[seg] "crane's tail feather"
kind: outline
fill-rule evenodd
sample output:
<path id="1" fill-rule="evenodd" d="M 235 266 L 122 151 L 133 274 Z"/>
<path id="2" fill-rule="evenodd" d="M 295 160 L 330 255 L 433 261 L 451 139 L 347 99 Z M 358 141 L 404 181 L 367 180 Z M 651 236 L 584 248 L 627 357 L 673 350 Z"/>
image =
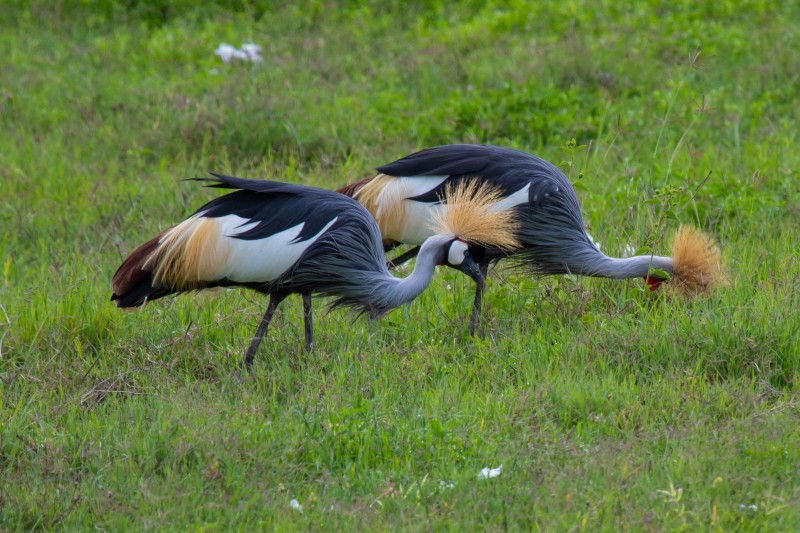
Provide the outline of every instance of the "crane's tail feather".
<path id="1" fill-rule="evenodd" d="M 113 300 L 120 307 L 134 307 L 143 305 L 146 301 L 156 299 L 177 292 L 206 288 L 211 280 L 216 279 L 216 275 L 226 256 L 228 250 L 225 242 L 220 237 L 219 225 L 216 220 L 195 215 L 175 226 L 166 230 L 140 246 L 123 262 L 112 279 Z"/>
<path id="2" fill-rule="evenodd" d="M 691 226 L 685 225 L 679 228 L 675 234 L 672 247 L 673 273 L 669 283 L 681 293 L 687 296 L 702 295 L 707 294 L 715 288 L 725 283 L 727 279 L 723 271 L 721 263 L 720 252 L 712 237 Z"/>
<path id="3" fill-rule="evenodd" d="M 167 295 L 171 292 L 162 288 L 153 286 L 153 278 L 151 269 L 147 265 L 148 261 L 158 247 L 163 232 L 143 244 L 136 249 L 125 259 L 112 278 L 112 289 L 113 293 L 111 299 L 119 307 L 124 308 L 141 306 L 147 301 Z"/>
<path id="4" fill-rule="evenodd" d="M 374 176 L 370 176 L 347 185 L 337 190 L 338 193 L 343 194 L 350 197 L 355 198 L 361 189 L 365 186 L 372 180 Z"/>

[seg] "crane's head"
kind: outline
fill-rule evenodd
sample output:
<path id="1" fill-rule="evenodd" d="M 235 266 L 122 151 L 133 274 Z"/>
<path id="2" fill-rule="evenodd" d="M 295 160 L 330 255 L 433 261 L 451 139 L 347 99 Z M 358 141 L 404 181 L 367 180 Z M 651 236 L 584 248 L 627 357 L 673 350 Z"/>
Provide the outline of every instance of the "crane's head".
<path id="1" fill-rule="evenodd" d="M 472 278 L 477 284 L 481 286 L 485 284 L 485 279 L 478 265 L 473 257 L 468 243 L 459 239 L 454 239 L 449 245 L 446 259 L 444 262 L 445 265 L 460 271 Z"/>
<path id="2" fill-rule="evenodd" d="M 715 288 L 726 283 L 726 277 L 722 268 L 719 248 L 710 236 L 690 226 L 684 225 L 677 230 L 673 239 L 672 252 L 672 257 L 668 258 L 656 257 L 651 258 L 655 269 L 650 271 L 644 278 L 651 290 L 656 290 L 664 283 L 685 296 L 703 295 L 708 294 Z M 666 263 L 662 268 L 657 262 Z"/>
<path id="3" fill-rule="evenodd" d="M 484 278 L 476 261 L 473 257 L 469 244 L 453 235 L 445 234 L 440 234 L 428 238 L 421 247 L 418 257 L 430 257 L 435 264 L 441 266 L 447 266 L 460 271 L 467 275 L 477 283 L 482 285 L 484 282 Z"/>
<path id="4" fill-rule="evenodd" d="M 441 199 L 444 208 L 438 211 L 433 218 L 433 227 L 438 236 L 450 235 L 446 258 L 441 262 L 466 274 L 478 284 L 483 285 L 485 281 L 477 262 L 486 246 L 511 251 L 520 246 L 515 235 L 518 223 L 511 210 L 495 210 L 492 206 L 502 199 L 501 193 L 498 189 L 478 180 L 460 182 L 446 187 Z"/>

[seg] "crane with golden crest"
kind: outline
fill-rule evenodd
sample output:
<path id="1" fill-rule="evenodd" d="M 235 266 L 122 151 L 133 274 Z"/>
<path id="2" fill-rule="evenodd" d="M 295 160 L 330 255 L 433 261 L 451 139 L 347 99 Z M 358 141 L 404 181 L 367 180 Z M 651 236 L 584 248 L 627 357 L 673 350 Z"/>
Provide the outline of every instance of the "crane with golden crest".
<path id="1" fill-rule="evenodd" d="M 413 272 L 405 278 L 396 278 L 387 270 L 379 227 L 368 211 L 353 199 L 333 191 L 279 182 L 244 179 L 214 174 L 210 187 L 236 190 L 210 201 L 181 223 L 167 229 L 135 249 L 117 270 L 112 279 L 113 300 L 121 308 L 136 307 L 171 294 L 218 287 L 245 287 L 267 295 L 270 299 L 265 313 L 245 353 L 244 364 L 248 370 L 278 306 L 288 296 L 295 293 L 303 295 L 306 349 L 310 349 L 313 339 L 311 295 L 333 296 L 332 307 L 345 306 L 375 319 L 420 295 L 429 284 L 437 265 L 446 265 L 464 272 L 482 286 L 484 282 L 480 269 L 469 253 L 476 246 L 509 251 L 517 248 L 516 223 L 510 213 L 487 208 L 499 200 L 500 193 L 487 184 L 464 184 L 445 188 L 441 195 L 450 208 L 431 216 Z"/>
<path id="2" fill-rule="evenodd" d="M 679 228 L 673 240 L 672 256 L 641 255 L 625 258 L 607 257 L 586 233 L 577 197 L 570 181 L 559 169 L 544 159 L 520 151 L 494 146 L 457 144 L 426 149 L 377 168 L 378 174 L 339 189 L 363 204 L 377 220 L 386 250 L 400 244 L 418 245 L 431 235 L 430 221 L 449 209 L 444 191 L 464 184 L 489 185 L 495 192 L 495 202 L 487 207 L 488 211 L 511 213 L 515 224 L 515 237 L 522 246 L 512 250 L 482 245 L 470 247 L 484 279 L 490 263 L 508 257 L 535 275 L 571 274 L 619 279 L 642 277 L 653 290 L 667 280 L 685 294 L 706 293 L 721 280 L 719 253 L 711 238 L 696 229 L 686 226 Z M 474 332 L 479 320 L 483 284 L 478 282 L 470 320 L 469 331 Z M 397 264 L 413 257 L 420 249 L 415 248 L 391 262 Z"/>

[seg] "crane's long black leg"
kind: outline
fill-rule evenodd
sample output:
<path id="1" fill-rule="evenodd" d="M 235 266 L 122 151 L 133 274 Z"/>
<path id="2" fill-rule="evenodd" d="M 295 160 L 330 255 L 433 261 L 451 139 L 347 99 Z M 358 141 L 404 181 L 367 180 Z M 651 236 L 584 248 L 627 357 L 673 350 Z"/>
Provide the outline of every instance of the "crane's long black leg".
<path id="1" fill-rule="evenodd" d="M 417 256 L 420 250 L 420 246 L 417 246 L 390 260 L 386 262 L 387 268 L 391 269 L 401 265 L 407 261 Z"/>
<path id="2" fill-rule="evenodd" d="M 305 336 L 305 349 L 308 353 L 312 350 L 313 344 L 313 328 L 312 305 L 312 297 L 310 293 L 302 294 L 303 300 Z"/>
<path id="3" fill-rule="evenodd" d="M 256 331 L 256 332 L 247 349 L 244 356 L 243 364 L 247 371 L 252 373 L 252 362 L 260 344 L 267 331 L 269 325 L 278 306 L 285 296 L 272 294 L 266 311 Z"/>
<path id="4" fill-rule="evenodd" d="M 472 311 L 470 315 L 468 331 L 470 335 L 473 335 L 480 323 L 481 313 L 482 294 L 485 288 L 485 280 L 488 273 L 489 263 L 480 263 L 479 268 L 482 275 L 482 280 L 476 280 L 476 287 Z"/>

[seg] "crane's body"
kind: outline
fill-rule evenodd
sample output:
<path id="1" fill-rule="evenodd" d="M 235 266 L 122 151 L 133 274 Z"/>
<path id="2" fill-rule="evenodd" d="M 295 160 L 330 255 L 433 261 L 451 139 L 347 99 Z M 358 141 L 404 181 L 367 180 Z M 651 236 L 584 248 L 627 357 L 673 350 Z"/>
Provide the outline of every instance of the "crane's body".
<path id="1" fill-rule="evenodd" d="M 113 299 L 121 307 L 134 307 L 170 294 L 215 287 L 242 286 L 271 296 L 268 310 L 245 356 L 245 363 L 248 368 L 277 306 L 288 294 L 303 294 L 306 307 L 306 344 L 309 349 L 312 338 L 310 296 L 314 294 L 334 297 L 333 306 L 345 306 L 377 318 L 392 309 L 416 298 L 429 284 L 436 265 L 448 265 L 463 271 L 481 283 L 479 270 L 469 255 L 467 242 L 459 239 L 458 228 L 439 225 L 439 232 L 424 240 L 414 273 L 403 279 L 392 276 L 386 267 L 379 228 L 370 214 L 353 199 L 332 191 L 283 183 L 215 175 L 212 186 L 237 190 L 207 203 L 187 219 L 138 247 L 123 263 L 112 279 Z"/>
<path id="2" fill-rule="evenodd" d="M 379 224 L 385 245 L 409 244 L 420 245 L 431 233 L 431 221 L 448 207 L 440 199 L 446 188 L 458 183 L 469 176 L 458 175 L 442 176 L 405 176 L 400 169 L 396 175 L 383 173 L 369 180 L 370 186 L 368 190 L 374 193 L 374 197 L 366 197 L 362 194 L 355 197 L 370 208 Z M 503 211 L 528 202 L 530 184 L 526 182 L 505 183 L 501 180 L 483 180 L 498 192 L 499 198 L 488 208 L 494 212 Z M 381 167 L 381 172 L 386 172 L 385 167 Z M 518 190 L 514 191 L 514 186 L 519 186 Z"/>
<path id="3" fill-rule="evenodd" d="M 654 288 L 664 279 L 650 272 L 660 270 L 670 275 L 676 271 L 671 257 L 648 255 L 622 259 L 609 257 L 602 253 L 585 231 L 577 196 L 567 177 L 555 166 L 539 157 L 503 147 L 461 144 L 440 146 L 424 150 L 377 168 L 379 174 L 345 187 L 340 191 L 359 200 L 375 217 L 381 230 L 385 248 L 389 249 L 399 244 L 420 244 L 429 234 L 427 221 L 448 208 L 441 192 L 455 183 L 476 182 L 489 185 L 500 191 L 497 200 L 489 209 L 495 211 L 510 211 L 517 222 L 515 235 L 521 246 L 513 251 L 513 259 L 536 275 L 572 274 L 621 279 L 643 276 Z M 491 262 L 509 256 L 509 251 L 488 247 L 473 248 L 473 256 L 478 263 L 484 276 Z M 478 286 L 470 324 L 471 331 L 476 327 L 482 287 Z M 404 259 L 414 256 L 416 249 L 400 257 Z"/>

